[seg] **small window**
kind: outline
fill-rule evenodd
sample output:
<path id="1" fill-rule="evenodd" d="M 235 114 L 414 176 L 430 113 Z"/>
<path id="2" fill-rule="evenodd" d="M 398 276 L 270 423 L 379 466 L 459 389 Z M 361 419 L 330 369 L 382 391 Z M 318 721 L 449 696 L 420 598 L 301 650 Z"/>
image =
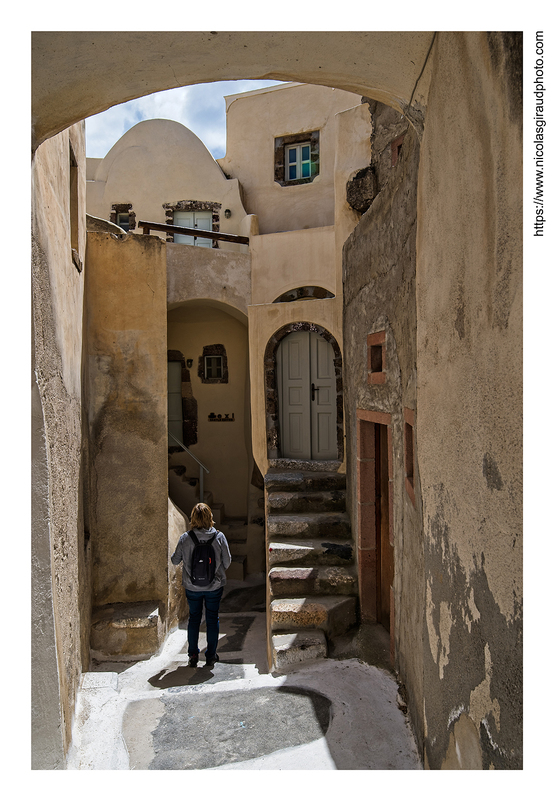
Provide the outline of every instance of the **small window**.
<path id="1" fill-rule="evenodd" d="M 367 357 L 368 379 L 368 384 L 373 385 L 386 383 L 386 331 L 381 331 L 367 336 Z"/>
<path id="2" fill-rule="evenodd" d="M 205 356 L 205 370 L 204 374 L 207 379 L 221 379 L 223 375 L 223 360 L 222 356 L 216 356 Z"/>
<path id="3" fill-rule="evenodd" d="M 223 344 L 215 344 L 203 347 L 203 352 L 198 361 L 198 375 L 203 383 L 213 384 L 220 383 L 225 384 L 229 382 L 228 373 L 228 366 L 226 350 Z"/>
<path id="4" fill-rule="evenodd" d="M 126 232 L 134 230 L 136 226 L 136 213 L 132 209 L 132 203 L 116 203 L 111 206 L 110 221 L 116 224 Z"/>
<path id="5" fill-rule="evenodd" d="M 313 131 L 277 137 L 275 138 L 274 167 L 274 173 L 275 181 L 283 186 L 291 186 L 312 182 L 319 174 L 319 131 Z"/>
<path id="6" fill-rule="evenodd" d="M 307 178 L 311 177 L 311 153 L 310 142 L 294 145 L 286 146 L 286 180 L 290 181 Z"/>
<path id="7" fill-rule="evenodd" d="M 370 348 L 370 365 L 372 373 L 378 373 L 383 372 L 383 345 L 371 345 Z"/>
<path id="8" fill-rule="evenodd" d="M 116 214 L 116 224 L 121 228 L 127 232 L 129 231 L 130 221 L 130 217 L 129 212 L 121 212 Z"/>

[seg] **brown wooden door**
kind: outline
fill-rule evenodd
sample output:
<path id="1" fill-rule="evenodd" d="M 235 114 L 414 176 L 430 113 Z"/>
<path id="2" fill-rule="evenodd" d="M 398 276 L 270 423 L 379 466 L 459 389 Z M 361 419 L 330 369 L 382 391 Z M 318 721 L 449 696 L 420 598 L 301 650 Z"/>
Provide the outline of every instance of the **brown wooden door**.
<path id="1" fill-rule="evenodd" d="M 391 617 L 391 597 L 394 575 L 394 549 L 390 541 L 389 498 L 388 426 L 375 424 L 376 501 L 377 565 L 377 619 L 390 633 Z"/>

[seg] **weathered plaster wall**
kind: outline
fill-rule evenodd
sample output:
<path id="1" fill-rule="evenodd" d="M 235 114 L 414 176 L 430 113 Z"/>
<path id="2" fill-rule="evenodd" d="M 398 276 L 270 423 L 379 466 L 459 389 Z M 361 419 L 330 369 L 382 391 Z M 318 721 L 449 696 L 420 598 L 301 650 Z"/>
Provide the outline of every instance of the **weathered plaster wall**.
<path id="1" fill-rule="evenodd" d="M 416 409 L 416 303 L 415 292 L 416 258 L 417 178 L 419 159 L 419 145 L 416 134 L 401 115 L 388 107 L 371 102 L 366 108 L 373 111 L 372 167 L 382 178 L 377 183 L 378 193 L 344 247 L 344 331 L 345 399 L 348 463 L 349 509 L 354 532 L 358 530 L 356 454 L 357 446 L 356 411 L 360 409 L 391 414 L 392 447 L 393 521 L 395 558 L 394 605 L 395 612 L 394 629 L 398 669 L 410 699 L 410 711 L 421 746 L 423 738 L 423 701 L 422 639 L 424 587 L 421 498 L 418 491 L 416 506 L 412 504 L 404 485 L 404 407 Z M 368 356 L 367 335 L 385 331 L 385 384 L 368 383 Z M 398 164 L 390 170 L 391 152 L 390 144 L 399 130 L 406 132 L 405 143 Z"/>
<path id="2" fill-rule="evenodd" d="M 84 126 L 79 124 L 43 144 L 35 154 L 32 167 L 33 195 L 32 217 L 33 325 L 33 454 L 32 596 L 33 600 L 32 656 L 43 666 L 32 671 L 32 729 L 34 769 L 62 769 L 69 741 L 75 695 L 82 668 L 88 666 L 88 635 L 90 630 L 89 577 L 90 560 L 84 530 L 83 488 L 86 482 L 81 460 L 83 448 L 81 405 L 81 357 L 84 275 L 74 264 L 71 247 L 71 216 L 78 226 L 77 248 L 83 265 L 85 235 L 85 211 Z M 71 202 L 71 148 L 75 158 L 77 174 L 73 208 Z"/>
<path id="3" fill-rule="evenodd" d="M 165 618 L 167 599 L 167 377 L 166 294 L 165 245 L 155 237 L 127 236 L 120 239 L 108 233 L 89 233 L 87 248 L 88 270 L 86 292 L 87 310 L 87 372 L 92 482 L 91 538 L 94 558 L 93 579 L 93 604 L 100 607 L 108 604 L 156 600 L 160 602 L 160 615 Z"/>
<path id="4" fill-rule="evenodd" d="M 300 287 L 316 285 L 327 289 L 335 295 L 337 286 L 337 274 L 334 249 L 335 237 L 333 225 L 327 227 L 260 235 L 251 238 L 250 245 L 252 260 L 252 305 L 271 303 L 286 291 Z"/>
<path id="5" fill-rule="evenodd" d="M 234 310 L 239 318 L 247 314 L 247 308 L 251 301 L 251 254 L 233 253 L 216 249 L 201 248 L 177 243 L 168 243 L 166 247 L 167 275 L 167 303 L 169 309 L 186 300 L 209 299 Z"/>
<path id="6" fill-rule="evenodd" d="M 372 158 L 372 121 L 367 103 L 361 103 L 336 115 L 336 133 L 334 179 L 334 195 L 335 205 L 334 212 L 336 297 L 342 297 L 342 249 L 345 242 L 360 220 L 360 212 L 356 211 L 347 201 L 347 183 L 361 170 L 369 166 Z"/>
<path id="7" fill-rule="evenodd" d="M 336 132 L 336 114 L 360 103 L 359 96 L 329 87 L 304 84 L 290 84 L 227 97 L 227 155 L 218 161 L 225 173 L 239 179 L 244 193 L 246 210 L 258 216 L 259 229 L 261 234 L 329 226 L 334 224 L 334 179 Z M 311 182 L 303 185 L 283 186 L 276 182 L 274 168 L 274 141 L 276 137 L 319 130 L 319 175 Z"/>
<path id="8" fill-rule="evenodd" d="M 418 183 L 417 351 L 418 371 L 417 410 L 417 442 L 425 534 L 426 616 L 424 635 L 426 754 L 429 768 L 464 767 L 465 753 L 479 753 L 483 769 L 522 767 L 522 618 L 521 454 L 522 442 L 522 226 L 521 36 L 517 34 L 439 33 L 431 61 L 432 77 Z"/>

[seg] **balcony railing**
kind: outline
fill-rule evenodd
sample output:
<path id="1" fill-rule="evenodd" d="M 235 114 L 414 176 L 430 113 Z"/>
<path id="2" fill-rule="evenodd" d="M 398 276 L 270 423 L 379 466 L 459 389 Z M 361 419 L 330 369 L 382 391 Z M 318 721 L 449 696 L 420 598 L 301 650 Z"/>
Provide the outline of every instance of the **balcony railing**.
<path id="1" fill-rule="evenodd" d="M 192 236 L 196 238 L 209 239 L 213 241 L 222 241 L 248 245 L 249 243 L 249 237 L 235 235 L 227 233 L 217 232 L 195 228 L 190 228 L 178 226 L 145 221 L 139 221 L 137 227 L 142 228 L 143 235 L 149 235 L 151 231 L 162 231 L 162 232 Z"/>

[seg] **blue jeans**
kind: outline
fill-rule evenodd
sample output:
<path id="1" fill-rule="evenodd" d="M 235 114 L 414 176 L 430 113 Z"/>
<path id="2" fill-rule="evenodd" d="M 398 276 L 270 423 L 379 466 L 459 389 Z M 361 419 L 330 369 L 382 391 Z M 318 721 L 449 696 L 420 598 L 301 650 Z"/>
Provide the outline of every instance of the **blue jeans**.
<path id="1" fill-rule="evenodd" d="M 188 657 L 194 657 L 199 655 L 198 641 L 204 603 L 206 608 L 206 626 L 207 638 L 206 659 L 210 659 L 216 655 L 219 632 L 219 607 L 223 591 L 223 586 L 213 591 L 192 591 L 186 588 L 186 596 L 189 607 L 188 634 Z"/>

